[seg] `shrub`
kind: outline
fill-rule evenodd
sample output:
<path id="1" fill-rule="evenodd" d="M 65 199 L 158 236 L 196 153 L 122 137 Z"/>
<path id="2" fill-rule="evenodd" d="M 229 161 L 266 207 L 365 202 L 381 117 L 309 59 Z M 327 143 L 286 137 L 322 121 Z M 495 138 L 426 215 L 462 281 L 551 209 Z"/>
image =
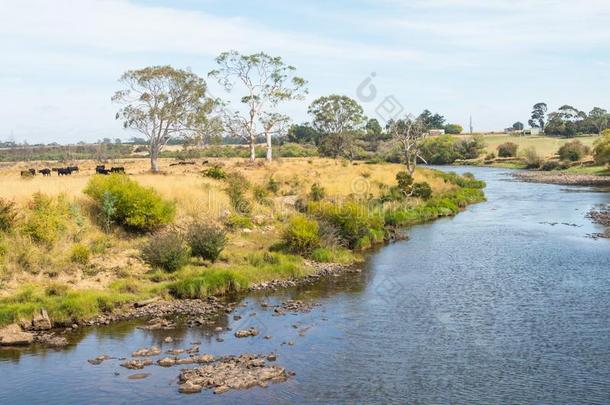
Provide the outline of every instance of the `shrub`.
<path id="1" fill-rule="evenodd" d="M 432 189 L 430 185 L 426 182 L 418 182 L 413 184 L 412 189 L 411 195 L 426 200 L 430 198 L 432 194 Z"/>
<path id="2" fill-rule="evenodd" d="M 463 132 L 463 128 L 461 125 L 457 124 L 446 124 L 444 128 L 446 133 L 449 134 L 460 134 Z"/>
<path id="3" fill-rule="evenodd" d="M 610 164 L 610 129 L 605 129 L 602 133 L 601 137 L 595 141 L 594 146 L 593 152 L 594 158 L 596 163 L 601 164 Z"/>
<path id="4" fill-rule="evenodd" d="M 253 192 L 254 198 L 256 202 L 263 205 L 267 205 L 270 204 L 269 196 L 269 192 L 266 187 L 257 185 L 253 187 Z"/>
<path id="5" fill-rule="evenodd" d="M 250 183 L 244 175 L 240 173 L 232 173 L 227 179 L 227 186 L 225 190 L 229 197 L 231 204 L 237 213 L 246 214 L 251 213 L 252 207 L 251 202 L 246 198 L 245 193 L 250 187 Z"/>
<path id="6" fill-rule="evenodd" d="M 516 157 L 517 155 L 518 145 L 512 142 L 507 142 L 502 144 L 497 147 L 499 157 Z"/>
<path id="7" fill-rule="evenodd" d="M 225 231 L 217 227 L 201 223 L 195 223 L 190 225 L 187 234 L 187 240 L 191 250 L 191 255 L 197 257 L 215 262 L 227 243 Z"/>
<path id="8" fill-rule="evenodd" d="M 28 206 L 29 210 L 23 225 L 23 233 L 31 238 L 36 242 L 43 243 L 49 245 L 53 244 L 57 239 L 60 233 L 66 229 L 70 211 L 69 205 L 63 196 L 56 198 L 39 193 L 35 193 Z"/>
<path id="9" fill-rule="evenodd" d="M 469 138 L 462 139 L 455 143 L 455 148 L 460 159 L 474 159 L 478 158 L 485 148 L 485 143 L 482 135 L 476 135 Z"/>
<path id="10" fill-rule="evenodd" d="M 552 160 L 548 160 L 550 161 L 546 161 L 541 165 L 540 169 L 544 171 L 550 171 L 558 169 L 562 166 L 561 165 L 558 161 Z"/>
<path id="11" fill-rule="evenodd" d="M 101 209 L 112 201 L 111 220 L 131 230 L 138 231 L 152 231 L 172 222 L 175 216 L 175 204 L 163 199 L 154 189 L 142 186 L 125 175 L 119 174 L 113 174 L 109 176 L 96 175 L 91 178 L 84 192 L 94 200 Z"/>
<path id="12" fill-rule="evenodd" d="M 190 256 L 190 249 L 186 244 L 182 235 L 175 231 L 170 231 L 164 233 L 153 235 L 141 252 L 143 260 L 152 267 L 159 268 L 169 272 L 173 272 L 178 270 L 188 264 Z"/>
<path id="13" fill-rule="evenodd" d="M 219 180 L 227 178 L 226 177 L 226 173 L 222 168 L 222 167 L 215 165 L 203 171 L 202 173 L 204 176 Z"/>
<path id="14" fill-rule="evenodd" d="M 409 194 L 411 191 L 411 187 L 413 183 L 413 178 L 409 173 L 405 171 L 401 171 L 396 174 L 396 178 L 398 185 L 399 190 L 405 194 Z"/>
<path id="15" fill-rule="evenodd" d="M 249 229 L 253 228 L 253 223 L 251 218 L 247 216 L 232 213 L 228 215 L 225 219 L 224 224 L 230 229 Z"/>
<path id="16" fill-rule="evenodd" d="M 72 247 L 70 254 L 70 261 L 79 264 L 84 265 L 88 263 L 90 258 L 90 252 L 89 248 L 85 245 L 81 244 L 77 244 Z"/>
<path id="17" fill-rule="evenodd" d="M 582 144 L 579 140 L 573 140 L 575 141 L 568 142 L 561 146 L 558 151 L 558 154 L 561 160 L 568 161 L 573 161 L 573 162 L 581 160 L 582 158 L 590 152 L 590 149 L 586 146 Z"/>
<path id="18" fill-rule="evenodd" d="M 267 184 L 266 186 L 268 191 L 273 194 L 277 194 L 279 191 L 280 187 L 280 183 L 271 176 L 270 176 L 267 182 Z"/>
<path id="19" fill-rule="evenodd" d="M 10 201 L 0 198 L 0 232 L 7 232 L 12 229 L 16 222 L 17 213 L 14 202 Z"/>
<path id="20" fill-rule="evenodd" d="M 326 192 L 324 188 L 318 183 L 313 183 L 311 187 L 309 197 L 314 201 L 319 201 L 325 198 Z"/>
<path id="21" fill-rule="evenodd" d="M 319 226 L 317 220 L 310 219 L 303 215 L 294 215 L 291 219 L 283 234 L 283 241 L 290 250 L 296 253 L 303 254 L 309 253 L 319 245 L 320 241 Z"/>
<path id="22" fill-rule="evenodd" d="M 542 163 L 542 159 L 537 153 L 534 147 L 529 147 L 525 149 L 524 149 L 522 153 L 522 158 L 526 165 L 528 169 L 534 168 L 538 168 L 540 167 Z"/>
<path id="23" fill-rule="evenodd" d="M 428 138 L 424 140 L 421 146 L 421 157 L 429 164 L 450 164 L 461 157 L 456 148 L 456 139 L 449 135 L 442 135 L 436 137 Z"/>

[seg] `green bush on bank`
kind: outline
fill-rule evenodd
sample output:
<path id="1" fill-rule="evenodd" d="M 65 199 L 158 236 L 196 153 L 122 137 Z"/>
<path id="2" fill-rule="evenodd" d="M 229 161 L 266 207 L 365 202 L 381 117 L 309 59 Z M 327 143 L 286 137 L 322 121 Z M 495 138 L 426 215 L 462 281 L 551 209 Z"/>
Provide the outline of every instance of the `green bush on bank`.
<path id="1" fill-rule="evenodd" d="M 114 206 L 111 220 L 131 230 L 148 232 L 169 224 L 174 220 L 176 210 L 175 204 L 165 200 L 152 188 L 144 187 L 124 174 L 112 174 L 108 176 L 98 175 L 93 176 L 84 191 L 86 195 L 92 198 L 99 208 L 111 201 Z"/>
<path id="2" fill-rule="evenodd" d="M 194 223 L 189 226 L 186 238 L 190 247 L 192 255 L 213 262 L 215 262 L 227 243 L 226 234 L 223 229 L 203 223 Z"/>
<path id="3" fill-rule="evenodd" d="M 175 272 L 188 264 L 191 255 L 191 251 L 184 238 L 181 234 L 175 231 L 170 231 L 161 234 L 153 235 L 142 249 L 142 258 L 146 263 L 155 268 L 159 268 L 169 272 Z"/>
<path id="4" fill-rule="evenodd" d="M 41 193 L 35 193 L 29 203 L 22 229 L 23 234 L 29 236 L 33 241 L 51 246 L 68 227 L 68 221 L 71 215 L 70 205 L 64 196 L 55 197 L 47 196 Z"/>
<path id="5" fill-rule="evenodd" d="M 288 226 L 286 227 L 282 236 L 282 240 L 288 249 L 295 253 L 302 254 L 307 254 L 317 247 L 318 247 L 320 243 L 319 226 L 316 220 L 307 218 L 306 216 L 298 214 L 293 216 L 290 220 Z"/>

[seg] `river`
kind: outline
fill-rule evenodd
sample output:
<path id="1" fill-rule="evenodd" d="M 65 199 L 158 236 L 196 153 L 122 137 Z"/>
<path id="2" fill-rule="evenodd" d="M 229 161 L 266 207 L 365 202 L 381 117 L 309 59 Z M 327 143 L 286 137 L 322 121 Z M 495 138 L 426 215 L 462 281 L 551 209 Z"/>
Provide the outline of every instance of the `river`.
<path id="1" fill-rule="evenodd" d="M 370 256 L 361 273 L 332 277 L 314 285 L 271 294 L 259 293 L 244 297 L 245 306 L 235 310 L 244 318 L 234 322 L 232 314 L 221 318 L 217 325 L 241 328 L 255 325 L 261 333 L 255 338 L 235 339 L 231 332 L 214 333 L 213 327 L 143 332 L 132 322 L 80 331 L 71 346 L 63 350 L 0 350 L 0 403 L 241 403 L 452 403 L 456 404 L 491 403 L 610 403 L 610 240 L 589 237 L 603 230 L 584 216 L 595 204 L 610 203 L 610 194 L 586 188 L 516 182 L 503 169 L 455 167 L 455 171 L 470 171 L 487 182 L 487 202 L 471 206 L 460 215 L 409 229 L 410 239 L 384 247 Z M 166 349 L 185 346 L 200 340 L 202 354 L 278 353 L 277 363 L 297 373 L 288 382 L 216 395 L 208 391 L 190 396 L 177 393 L 179 367 L 167 368 L 152 366 L 141 371 L 151 375 L 140 381 L 126 378 L 133 373 L 119 366 L 119 360 L 109 360 L 95 367 L 86 361 L 102 353 L 124 358 L 134 350 L 156 344 Z M 276 316 L 260 303 L 276 304 L 290 298 L 320 303 L 311 312 Z M 162 343 L 166 336 L 183 339 L 173 344 Z"/>

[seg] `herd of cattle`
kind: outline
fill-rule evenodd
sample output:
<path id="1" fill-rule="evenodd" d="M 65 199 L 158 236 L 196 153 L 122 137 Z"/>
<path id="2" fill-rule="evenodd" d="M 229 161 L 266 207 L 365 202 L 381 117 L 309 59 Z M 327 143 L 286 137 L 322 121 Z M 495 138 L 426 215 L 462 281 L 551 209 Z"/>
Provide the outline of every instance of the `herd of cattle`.
<path id="1" fill-rule="evenodd" d="M 69 167 L 53 168 L 51 169 L 47 168 L 36 170 L 32 168 L 30 169 L 21 171 L 20 173 L 22 177 L 29 177 L 34 176 L 38 173 L 44 176 L 51 176 L 52 172 L 57 172 L 58 176 L 64 176 L 69 175 L 80 170 L 78 166 L 67 166 Z M 113 173 L 125 173 L 125 168 L 121 166 L 119 167 L 112 167 L 108 169 L 103 165 L 98 165 L 95 170 L 96 174 L 100 174 L 107 175 Z"/>

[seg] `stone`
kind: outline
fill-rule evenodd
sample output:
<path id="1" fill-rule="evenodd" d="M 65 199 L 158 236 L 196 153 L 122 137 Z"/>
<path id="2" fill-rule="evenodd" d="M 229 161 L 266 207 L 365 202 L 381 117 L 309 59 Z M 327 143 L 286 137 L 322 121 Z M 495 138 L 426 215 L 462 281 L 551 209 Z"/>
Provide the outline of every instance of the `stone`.
<path id="1" fill-rule="evenodd" d="M 252 337 L 257 336 L 258 332 L 256 328 L 252 327 L 251 328 L 244 330 L 239 330 L 235 332 L 235 337 L 239 338 Z"/>
<path id="2" fill-rule="evenodd" d="M 214 394 L 221 394 L 226 392 L 230 390 L 230 387 L 226 385 L 221 386 L 217 387 L 213 390 Z"/>
<path id="3" fill-rule="evenodd" d="M 32 343 L 34 339 L 34 335 L 28 332 L 24 332 L 18 324 L 12 324 L 0 329 L 0 346 L 17 346 L 28 345 Z"/>
<path id="4" fill-rule="evenodd" d="M 222 332 L 223 330 L 223 328 L 219 326 L 215 328 L 214 331 L 217 332 Z"/>
<path id="5" fill-rule="evenodd" d="M 173 343 L 174 341 L 174 339 L 170 336 L 169 336 L 164 339 L 164 343 Z"/>
<path id="6" fill-rule="evenodd" d="M 145 348 L 139 349 L 133 352 L 132 355 L 134 357 L 147 357 L 159 355 L 161 351 L 158 347 L 154 346 L 150 347 L 152 348 Z"/>
<path id="7" fill-rule="evenodd" d="M 176 364 L 176 360 L 175 358 L 171 358 L 167 357 L 157 361 L 157 363 L 159 366 L 166 367 L 170 367 Z"/>
<path id="8" fill-rule="evenodd" d="M 277 359 L 277 355 L 274 353 L 272 353 L 268 355 L 267 358 L 268 361 L 276 361 Z"/>
<path id="9" fill-rule="evenodd" d="M 49 330 L 52 329 L 52 323 L 45 309 L 41 309 L 41 311 L 36 315 L 34 317 L 32 321 L 32 330 L 39 331 Z"/>
<path id="10" fill-rule="evenodd" d="M 193 393 L 197 393 L 201 392 L 203 387 L 201 385 L 195 384 L 190 381 L 186 381 L 186 382 L 180 385 L 179 388 L 179 392 L 188 394 Z"/>
<path id="11" fill-rule="evenodd" d="M 147 366 L 149 366 L 153 364 L 152 360 L 148 359 L 142 360 L 136 359 L 128 360 L 128 361 L 119 365 L 123 367 L 130 369 L 142 369 Z"/>
<path id="12" fill-rule="evenodd" d="M 147 378 L 149 375 L 150 377 L 150 373 L 139 373 L 135 374 L 132 374 L 128 376 L 128 379 L 131 380 L 139 380 Z"/>
<path id="13" fill-rule="evenodd" d="M 109 359 L 111 359 L 111 357 L 107 355 L 100 355 L 96 357 L 97 358 L 87 360 L 90 364 L 94 365 L 98 365 L 105 361 Z"/>

